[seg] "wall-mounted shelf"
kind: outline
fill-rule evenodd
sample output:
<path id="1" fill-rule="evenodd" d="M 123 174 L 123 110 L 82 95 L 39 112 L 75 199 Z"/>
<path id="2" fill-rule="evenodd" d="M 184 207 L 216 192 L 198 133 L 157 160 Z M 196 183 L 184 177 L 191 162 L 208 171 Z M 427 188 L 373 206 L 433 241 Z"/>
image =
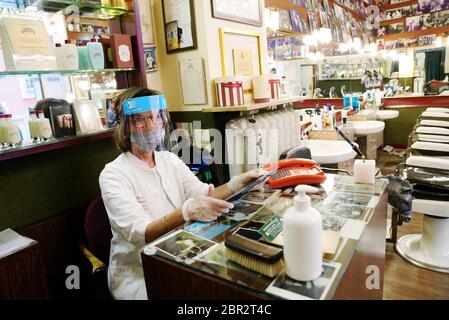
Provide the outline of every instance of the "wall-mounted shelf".
<path id="1" fill-rule="evenodd" d="M 344 5 L 332 0 L 331 2 L 334 4 L 339 6 L 350 13 L 353 17 L 354 18 L 360 21 L 364 21 L 367 19 L 364 17 L 359 13 L 348 7 L 347 7 Z"/>
<path id="2" fill-rule="evenodd" d="M 75 31 L 71 31 L 67 30 L 67 33 L 69 38 L 79 36 L 98 36 L 105 37 L 109 37 L 112 35 L 109 33 L 99 33 L 91 32 Z"/>
<path id="3" fill-rule="evenodd" d="M 361 78 L 331 78 L 329 79 L 320 79 L 317 81 L 338 81 L 342 80 L 346 81 L 357 80 L 361 80 Z"/>
<path id="4" fill-rule="evenodd" d="M 130 13 L 130 12 L 127 8 L 113 7 L 105 6 L 91 3 L 75 1 L 63 0 L 26 0 L 26 6 L 32 6 L 36 7 L 41 10 L 49 12 L 57 12 L 61 11 L 65 14 L 71 15 L 72 14 L 76 14 L 75 10 L 79 10 L 80 15 L 84 17 L 99 19 L 114 19 L 115 17 Z"/>
<path id="5" fill-rule="evenodd" d="M 270 108 L 285 104 L 294 103 L 306 99 L 306 97 L 295 96 L 295 97 L 288 98 L 284 99 L 280 99 L 273 101 L 265 103 L 252 103 L 240 106 L 230 107 L 221 107 L 203 108 L 201 111 L 204 113 L 210 113 L 233 112 L 247 112 Z"/>
<path id="6" fill-rule="evenodd" d="M 15 148 L 3 150 L 2 152 L 0 149 L 0 161 L 3 161 L 21 157 L 40 153 L 59 149 L 100 140 L 108 139 L 113 137 L 115 129 L 107 129 L 98 132 L 76 136 L 53 139 L 47 142 L 36 144 L 31 143 L 25 146 L 20 146 Z"/>
<path id="7" fill-rule="evenodd" d="M 290 37 L 303 37 L 307 35 L 307 33 L 293 31 L 280 29 L 273 32 L 277 35 L 266 37 L 269 39 L 274 39 Z"/>
<path id="8" fill-rule="evenodd" d="M 445 25 L 447 26 L 436 27 L 438 28 L 425 29 L 411 32 L 404 32 L 393 34 L 382 36 L 377 37 L 377 39 L 383 39 L 386 41 L 403 39 L 408 38 L 415 38 L 420 36 L 436 34 L 443 34 L 447 32 L 449 32 L 449 25 Z"/>
<path id="9" fill-rule="evenodd" d="M 393 9 L 410 6 L 416 4 L 418 4 L 418 0 L 410 0 L 412 1 L 408 1 L 392 4 L 387 4 L 380 6 L 379 7 L 381 11 L 391 10 Z"/>
<path id="10" fill-rule="evenodd" d="M 118 68 L 114 69 L 100 69 L 78 70 L 40 70 L 18 71 L 2 71 L 0 72 L 0 76 L 17 75 L 22 75 L 43 74 L 69 74 L 73 75 L 86 74 L 98 73 L 113 72 L 120 72 L 135 71 L 138 69 L 131 68 L 127 68 L 121 69 Z"/>
<path id="11" fill-rule="evenodd" d="M 399 23 L 406 23 L 406 18 L 409 18 L 407 17 L 402 17 L 400 18 L 385 20 L 380 21 L 380 26 L 383 27 L 390 26 L 388 25 Z M 409 17 L 413 17 L 415 16 L 411 16 Z"/>

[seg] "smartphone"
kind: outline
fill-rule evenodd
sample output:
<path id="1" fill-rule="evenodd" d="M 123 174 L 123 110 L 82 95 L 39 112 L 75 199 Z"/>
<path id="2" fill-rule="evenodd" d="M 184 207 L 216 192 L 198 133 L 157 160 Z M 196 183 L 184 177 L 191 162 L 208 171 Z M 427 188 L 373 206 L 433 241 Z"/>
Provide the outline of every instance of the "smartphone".
<path id="1" fill-rule="evenodd" d="M 261 184 L 265 184 L 268 180 L 270 176 L 270 174 L 266 175 L 264 175 L 257 178 L 252 181 L 243 188 L 234 194 L 225 199 L 224 200 L 228 202 L 233 202 L 237 200 L 238 200 L 249 192 L 257 186 Z"/>

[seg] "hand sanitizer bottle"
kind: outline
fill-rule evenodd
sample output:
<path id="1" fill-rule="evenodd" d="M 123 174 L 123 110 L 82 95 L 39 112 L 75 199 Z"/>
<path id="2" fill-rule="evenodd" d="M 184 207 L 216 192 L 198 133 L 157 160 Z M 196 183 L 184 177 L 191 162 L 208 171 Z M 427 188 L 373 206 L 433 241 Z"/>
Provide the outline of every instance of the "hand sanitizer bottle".
<path id="1" fill-rule="evenodd" d="M 298 185 L 294 190 L 299 193 L 294 199 L 294 206 L 287 210 L 283 217 L 283 237 L 284 247 L 283 251 L 286 274 L 291 278 L 300 281 L 312 281 L 318 279 L 322 273 L 322 258 L 323 254 L 322 239 L 322 217 L 318 210 L 311 207 L 311 199 L 305 193 L 317 193 L 317 189 L 307 185 Z"/>

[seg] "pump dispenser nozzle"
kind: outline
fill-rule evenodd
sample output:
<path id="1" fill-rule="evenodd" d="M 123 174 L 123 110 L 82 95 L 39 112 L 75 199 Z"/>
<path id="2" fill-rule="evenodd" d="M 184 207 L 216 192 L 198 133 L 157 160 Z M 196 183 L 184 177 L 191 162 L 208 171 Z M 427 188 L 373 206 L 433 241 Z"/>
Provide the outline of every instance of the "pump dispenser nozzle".
<path id="1" fill-rule="evenodd" d="M 295 189 L 295 190 L 298 194 L 298 195 L 294 197 L 294 205 L 296 210 L 303 211 L 307 210 L 311 205 L 311 198 L 306 194 L 309 193 L 317 193 L 318 189 L 314 187 L 307 185 L 298 185 Z"/>

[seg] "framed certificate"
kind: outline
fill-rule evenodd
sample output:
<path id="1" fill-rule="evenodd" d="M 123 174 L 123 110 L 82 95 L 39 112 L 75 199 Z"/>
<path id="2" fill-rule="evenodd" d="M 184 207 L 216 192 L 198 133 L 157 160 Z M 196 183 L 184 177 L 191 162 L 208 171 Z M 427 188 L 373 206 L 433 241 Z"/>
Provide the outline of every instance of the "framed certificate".
<path id="1" fill-rule="evenodd" d="M 228 20 L 247 24 L 251 25 L 262 26 L 263 24 L 263 11 L 262 4 L 260 0 L 212 0 L 212 13 L 213 17 Z"/>
<path id="2" fill-rule="evenodd" d="M 166 50 L 168 54 L 183 51 L 195 49 L 197 48 L 196 30 L 195 21 L 193 0 L 162 0 L 163 17 L 166 45 Z"/>

